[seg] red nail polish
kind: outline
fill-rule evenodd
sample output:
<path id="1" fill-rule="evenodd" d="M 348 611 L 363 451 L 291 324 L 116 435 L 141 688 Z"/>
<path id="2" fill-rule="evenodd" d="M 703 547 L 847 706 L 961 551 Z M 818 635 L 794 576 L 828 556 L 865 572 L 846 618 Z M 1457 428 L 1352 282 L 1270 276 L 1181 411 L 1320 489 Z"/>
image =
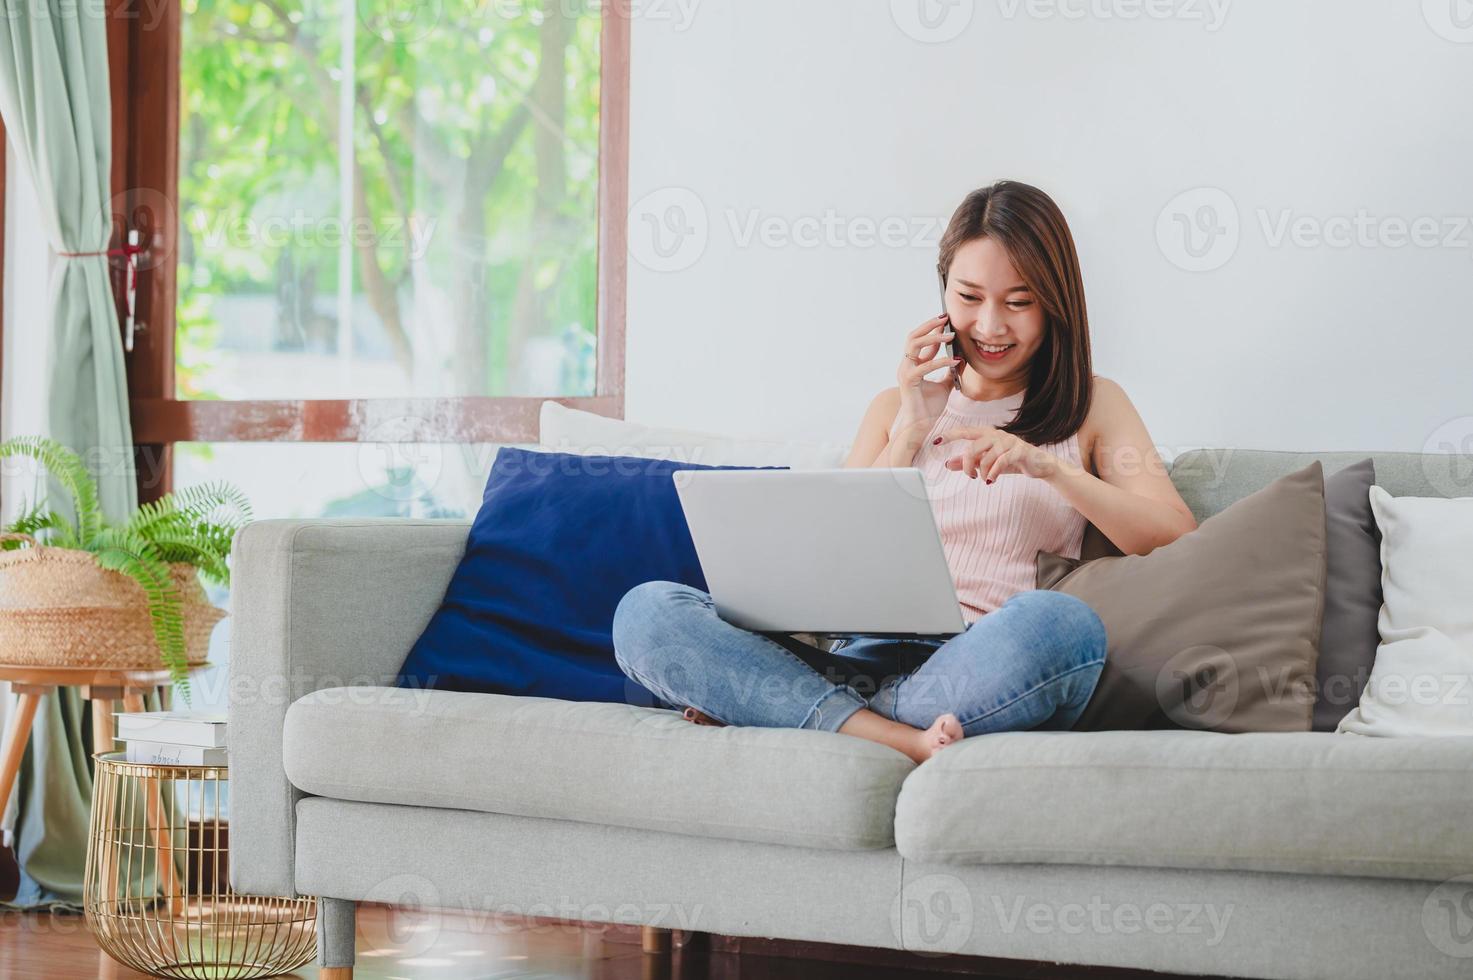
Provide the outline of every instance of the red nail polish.
<path id="1" fill-rule="evenodd" d="M 943 441 L 943 437 L 938 437 L 933 440 L 933 445 L 939 445 Z"/>
<path id="2" fill-rule="evenodd" d="M 986 482 L 989 486 L 990 485 L 995 481 L 992 479 L 987 479 Z"/>

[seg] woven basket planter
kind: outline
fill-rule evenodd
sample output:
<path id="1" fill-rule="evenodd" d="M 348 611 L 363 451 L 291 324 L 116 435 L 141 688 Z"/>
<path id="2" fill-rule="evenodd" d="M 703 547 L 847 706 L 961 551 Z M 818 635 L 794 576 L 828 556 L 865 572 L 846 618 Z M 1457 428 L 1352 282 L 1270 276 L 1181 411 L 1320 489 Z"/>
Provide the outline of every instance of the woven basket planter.
<path id="1" fill-rule="evenodd" d="M 134 580 L 121 573 L 101 568 L 89 552 L 38 545 L 27 535 L 4 534 L 0 539 L 19 538 L 29 541 L 30 547 L 0 552 L 0 661 L 14 665 L 158 670 L 164 668 L 149 614 L 146 593 Z M 209 636 L 226 611 L 209 603 L 194 566 L 176 562 L 169 567 L 179 594 L 188 664 L 207 663 Z"/>

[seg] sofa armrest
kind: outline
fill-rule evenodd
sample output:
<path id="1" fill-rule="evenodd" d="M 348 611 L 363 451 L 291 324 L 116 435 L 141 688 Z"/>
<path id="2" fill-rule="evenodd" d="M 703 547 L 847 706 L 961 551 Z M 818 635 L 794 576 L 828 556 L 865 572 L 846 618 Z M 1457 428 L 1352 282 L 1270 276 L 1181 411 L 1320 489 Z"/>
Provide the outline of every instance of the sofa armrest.
<path id="1" fill-rule="evenodd" d="M 391 519 L 307 519 L 252 522 L 237 535 L 232 552 L 231 641 L 229 664 L 230 883 L 239 894 L 294 896 L 295 805 L 302 794 L 289 783 L 283 769 L 282 745 L 284 717 L 291 702 L 315 690 L 340 686 L 392 685 L 407 653 L 435 612 L 463 553 L 470 524 L 466 521 Z"/>

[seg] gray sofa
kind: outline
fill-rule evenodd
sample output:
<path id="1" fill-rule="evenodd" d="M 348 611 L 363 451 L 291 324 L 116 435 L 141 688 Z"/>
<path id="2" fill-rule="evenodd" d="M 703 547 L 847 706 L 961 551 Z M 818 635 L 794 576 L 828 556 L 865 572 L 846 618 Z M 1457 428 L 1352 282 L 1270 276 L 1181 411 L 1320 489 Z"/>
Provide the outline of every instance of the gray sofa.
<path id="1" fill-rule="evenodd" d="M 1189 731 L 1010 733 L 970 738 L 917 768 L 895 751 L 843 735 L 806 731 L 691 726 L 669 710 L 391 687 L 394 674 L 437 605 L 463 550 L 466 522 L 328 519 L 252 523 L 235 543 L 230 725 L 232 885 L 241 893 L 319 895 L 319 963 L 352 967 L 355 901 L 624 922 L 713 933 L 1200 974 L 1285 978 L 1473 977 L 1473 738 L 1376 739 L 1327 733 L 1231 735 Z M 1441 455 L 1197 450 L 1175 460 L 1171 476 L 1199 519 L 1317 458 L 1328 473 L 1373 454 L 1380 484 L 1396 495 L 1473 496 L 1471 459 Z"/>

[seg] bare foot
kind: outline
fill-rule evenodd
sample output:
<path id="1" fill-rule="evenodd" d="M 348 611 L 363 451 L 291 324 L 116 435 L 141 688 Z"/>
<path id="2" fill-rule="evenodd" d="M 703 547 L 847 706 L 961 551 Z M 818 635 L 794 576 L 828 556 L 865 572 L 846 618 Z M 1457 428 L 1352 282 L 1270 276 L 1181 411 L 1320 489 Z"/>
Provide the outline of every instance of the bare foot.
<path id="1" fill-rule="evenodd" d="M 886 718 L 866 708 L 856 712 L 839 728 L 839 732 L 883 744 L 902 752 L 919 765 L 942 748 L 964 738 L 962 728 L 954 714 L 949 713 L 939 716 L 928 729 L 922 730 Z"/>
<path id="2" fill-rule="evenodd" d="M 929 728 L 923 731 L 917 731 L 917 745 L 918 751 L 909 753 L 916 762 L 923 762 L 940 749 L 964 738 L 962 727 L 954 714 L 947 713 L 938 717 Z"/>

